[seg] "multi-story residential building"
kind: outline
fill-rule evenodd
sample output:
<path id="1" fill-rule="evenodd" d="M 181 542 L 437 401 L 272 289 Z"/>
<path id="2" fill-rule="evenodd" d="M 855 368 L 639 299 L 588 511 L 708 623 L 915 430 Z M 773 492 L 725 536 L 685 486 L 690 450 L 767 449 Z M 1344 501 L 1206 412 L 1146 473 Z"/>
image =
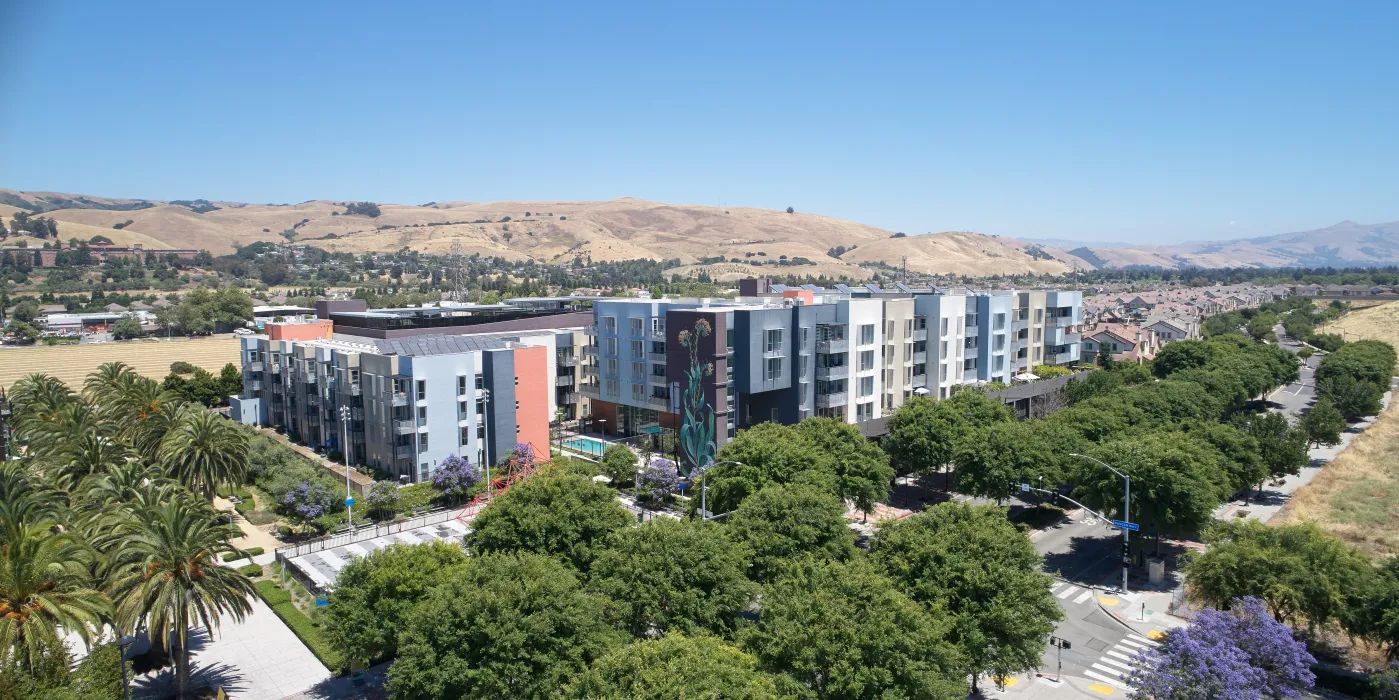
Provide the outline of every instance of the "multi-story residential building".
<path id="1" fill-rule="evenodd" d="M 762 422 L 794 423 L 815 414 L 857 424 L 885 416 L 917 393 L 946 398 L 961 384 L 1009 382 L 1038 364 L 1067 364 L 1080 358 L 1078 331 L 1082 317 L 1080 292 L 945 291 L 838 286 L 835 290 L 764 285 L 744 285 L 758 295 L 731 299 L 609 299 L 596 301 L 584 351 L 582 395 L 591 400 L 590 415 L 603 431 L 624 436 L 680 428 L 688 406 L 712 410 L 716 447 L 735 435 L 737 430 Z"/>
<path id="2" fill-rule="evenodd" d="M 537 454 L 549 454 L 549 422 L 558 404 L 557 377 L 559 338 L 572 350 L 572 332 L 543 331 L 531 334 L 421 335 L 384 340 L 353 338 L 273 339 L 265 335 L 240 338 L 244 383 L 242 396 L 232 399 L 232 417 L 245 423 L 275 427 L 313 448 L 347 452 L 351 465 L 368 465 L 411 481 L 429 480 L 436 465 L 453 453 L 477 463 L 498 462 L 517 443 L 531 443 Z"/>

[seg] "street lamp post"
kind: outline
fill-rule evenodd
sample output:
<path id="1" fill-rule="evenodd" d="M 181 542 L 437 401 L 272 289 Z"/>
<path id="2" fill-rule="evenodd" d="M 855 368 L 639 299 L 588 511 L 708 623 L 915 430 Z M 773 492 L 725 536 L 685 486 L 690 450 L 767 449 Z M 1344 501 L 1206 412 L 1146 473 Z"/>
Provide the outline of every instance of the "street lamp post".
<path id="1" fill-rule="evenodd" d="M 711 462 L 697 469 L 701 477 L 701 483 L 702 503 L 701 508 L 702 520 L 709 520 L 709 513 L 707 509 L 707 484 L 706 480 L 708 470 L 716 466 L 727 464 L 737 464 L 742 465 L 742 462 L 731 460 L 717 462 Z M 692 473 L 691 478 L 694 478 Z"/>
<path id="2" fill-rule="evenodd" d="M 123 636 L 117 640 L 117 645 L 119 649 L 119 661 L 121 665 L 122 674 L 123 694 L 124 700 L 130 700 L 129 685 L 127 675 L 127 662 L 125 656 L 129 648 L 138 640 L 134 633 L 133 635 Z"/>
<path id="3" fill-rule="evenodd" d="M 491 392 L 487 389 L 479 389 L 479 395 L 483 402 L 482 427 L 483 425 L 483 452 L 487 483 L 487 501 L 489 502 L 492 497 L 492 489 L 490 473 L 491 458 L 489 450 L 489 408 Z"/>
<path id="4" fill-rule="evenodd" d="M 342 454 L 345 468 L 347 493 L 345 502 L 347 511 L 347 523 L 351 531 L 353 531 L 352 507 L 354 503 L 351 487 L 350 470 L 351 472 L 348 432 L 348 422 L 351 412 L 349 406 L 342 406 L 339 411 L 342 424 L 341 443 Z"/>
<path id="5" fill-rule="evenodd" d="M 1102 461 L 1086 455 L 1070 452 L 1070 456 L 1083 458 L 1103 466 L 1124 479 L 1125 483 L 1123 520 L 1125 524 L 1130 522 L 1130 477 Z M 1128 579 L 1130 562 L 1129 551 L 1129 538 L 1130 532 L 1128 528 L 1122 527 L 1123 537 L 1123 580 L 1122 589 L 1124 593 L 1128 592 Z"/>

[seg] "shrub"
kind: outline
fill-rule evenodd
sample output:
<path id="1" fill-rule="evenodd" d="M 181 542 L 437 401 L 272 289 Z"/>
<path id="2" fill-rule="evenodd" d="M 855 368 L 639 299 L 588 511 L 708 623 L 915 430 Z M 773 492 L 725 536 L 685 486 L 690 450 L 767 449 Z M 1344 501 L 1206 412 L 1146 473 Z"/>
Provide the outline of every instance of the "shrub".
<path id="1" fill-rule="evenodd" d="M 257 578 L 263 576 L 263 567 L 258 564 L 249 564 L 238 568 L 239 572 L 250 578 Z"/>
<path id="2" fill-rule="evenodd" d="M 637 465 L 637 456 L 628 448 L 621 445 L 613 445 L 604 452 L 600 462 L 600 472 L 611 479 L 614 487 L 623 488 L 634 482 Z"/>
<path id="3" fill-rule="evenodd" d="M 1311 357 L 1314 353 L 1311 347 L 1301 347 L 1296 354 L 1299 359 L 1305 360 Z"/>
<path id="4" fill-rule="evenodd" d="M 171 362 L 170 369 L 171 373 L 179 375 L 192 374 L 196 368 L 191 364 L 185 361 L 180 361 Z"/>
<path id="5" fill-rule="evenodd" d="M 261 547 L 252 547 L 244 550 L 249 557 L 257 556 L 263 554 L 265 550 Z"/>

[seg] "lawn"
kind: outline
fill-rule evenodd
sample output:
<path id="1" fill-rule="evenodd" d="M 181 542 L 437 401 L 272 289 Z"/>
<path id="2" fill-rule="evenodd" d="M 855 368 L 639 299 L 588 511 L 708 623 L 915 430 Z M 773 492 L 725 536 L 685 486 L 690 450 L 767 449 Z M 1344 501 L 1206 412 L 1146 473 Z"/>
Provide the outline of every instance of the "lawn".
<path id="1" fill-rule="evenodd" d="M 1371 427 L 1358 437 L 1309 484 L 1295 493 L 1293 498 L 1272 522 L 1279 523 L 1315 522 L 1371 556 L 1384 557 L 1399 554 L 1399 401 L 1395 401 Z"/>
<path id="2" fill-rule="evenodd" d="M 46 372 L 65 382 L 71 388 L 80 389 L 86 376 L 104 363 L 118 361 L 128 364 L 138 373 L 158 381 L 167 376 L 171 362 L 183 360 L 217 375 L 226 363 L 240 364 L 238 336 L 219 335 L 197 339 L 143 340 L 86 345 L 48 346 L 41 345 L 0 349 L 0 388 L 8 389 L 18 379 L 30 373 Z"/>

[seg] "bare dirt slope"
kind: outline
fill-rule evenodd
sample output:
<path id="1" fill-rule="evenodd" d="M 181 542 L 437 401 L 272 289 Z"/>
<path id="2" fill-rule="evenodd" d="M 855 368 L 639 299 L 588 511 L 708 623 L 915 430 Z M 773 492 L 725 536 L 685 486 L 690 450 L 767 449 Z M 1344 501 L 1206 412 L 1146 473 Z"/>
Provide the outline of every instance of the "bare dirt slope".
<path id="1" fill-rule="evenodd" d="M 1019 241 L 967 232 L 945 232 L 940 233 L 879 240 L 844 253 L 840 259 L 853 262 L 870 261 L 882 261 L 899 266 L 903 257 L 907 255 L 909 270 L 938 274 L 983 275 L 991 271 L 995 274 L 1062 273 L 1072 269 L 1070 264 L 1062 260 L 1036 258 L 1020 247 Z"/>

